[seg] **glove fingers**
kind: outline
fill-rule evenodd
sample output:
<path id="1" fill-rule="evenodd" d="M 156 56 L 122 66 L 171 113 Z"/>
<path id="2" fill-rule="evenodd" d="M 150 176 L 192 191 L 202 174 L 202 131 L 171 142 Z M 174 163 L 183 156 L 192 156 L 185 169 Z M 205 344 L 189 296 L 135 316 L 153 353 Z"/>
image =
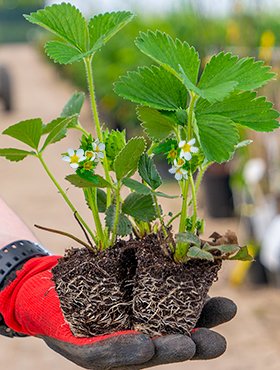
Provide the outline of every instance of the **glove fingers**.
<path id="1" fill-rule="evenodd" d="M 201 328 L 195 330 L 191 337 L 196 345 L 196 350 L 195 354 L 191 360 L 206 360 L 215 358 L 221 356 L 225 352 L 227 345 L 225 338 L 221 335 L 217 333 L 206 328 Z"/>
<path id="2" fill-rule="evenodd" d="M 204 306 L 200 317 L 196 325 L 198 328 L 202 327 L 211 328 L 219 325 L 229 321 L 235 316 L 237 311 L 237 307 L 233 301 L 227 298 L 219 297 L 215 297 L 209 299 Z"/>
<path id="3" fill-rule="evenodd" d="M 141 365 L 132 367 L 128 366 L 126 367 L 118 368 L 118 370 L 138 370 L 156 366 L 163 364 L 175 363 L 190 360 L 194 356 L 196 351 L 196 347 L 194 343 L 190 337 L 179 334 L 173 335 L 168 335 L 152 339 L 155 347 L 155 354 L 153 358 L 149 361 Z"/>
<path id="4" fill-rule="evenodd" d="M 128 334 L 113 337 L 108 339 L 98 341 L 93 344 L 80 346 L 61 341 L 48 337 L 42 337 L 42 338 L 50 348 L 80 366 L 87 369 L 108 369 L 130 365 L 134 365 L 141 364 L 150 360 L 153 356 L 155 352 L 155 348 L 152 340 L 148 336 L 141 334 Z"/>

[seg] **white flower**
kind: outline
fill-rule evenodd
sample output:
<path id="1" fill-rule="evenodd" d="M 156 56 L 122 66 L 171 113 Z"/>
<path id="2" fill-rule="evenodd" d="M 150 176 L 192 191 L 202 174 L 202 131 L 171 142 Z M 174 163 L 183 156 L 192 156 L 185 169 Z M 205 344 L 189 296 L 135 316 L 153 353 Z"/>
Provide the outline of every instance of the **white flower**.
<path id="1" fill-rule="evenodd" d="M 68 162 L 73 169 L 77 169 L 79 167 L 79 163 L 85 160 L 86 158 L 84 155 L 84 150 L 82 149 L 75 150 L 71 149 L 68 149 L 67 154 L 68 152 L 68 156 L 65 156 L 61 159 L 64 161 Z"/>
<path id="2" fill-rule="evenodd" d="M 178 181 L 182 180 L 184 178 L 185 180 L 188 176 L 188 174 L 187 170 L 186 170 L 181 167 L 185 162 L 184 160 L 180 159 L 179 158 L 178 163 L 175 159 L 174 164 L 170 170 L 169 168 L 169 172 L 172 174 L 175 174 L 175 179 Z M 183 161 L 183 163 L 182 164 L 179 162 Z"/>
<path id="3" fill-rule="evenodd" d="M 93 147 L 93 151 L 95 152 L 96 158 L 96 159 L 103 158 L 104 158 L 104 152 L 103 152 L 105 149 L 105 144 L 98 141 L 100 140 L 96 139 L 92 145 Z"/>
<path id="4" fill-rule="evenodd" d="M 196 141 L 196 139 L 194 138 L 187 142 L 185 141 L 180 141 L 179 146 L 180 150 L 181 148 L 180 158 L 183 158 L 188 161 L 192 158 L 192 154 L 190 153 L 197 153 L 199 149 L 196 147 L 194 145 Z"/>

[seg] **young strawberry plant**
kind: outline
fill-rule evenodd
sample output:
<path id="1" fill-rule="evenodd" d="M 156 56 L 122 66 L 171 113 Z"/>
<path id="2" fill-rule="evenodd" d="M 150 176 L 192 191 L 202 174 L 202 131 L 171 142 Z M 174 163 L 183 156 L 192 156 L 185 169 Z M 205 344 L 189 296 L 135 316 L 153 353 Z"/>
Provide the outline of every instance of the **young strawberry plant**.
<path id="1" fill-rule="evenodd" d="M 47 43 L 44 50 L 55 63 L 66 64 L 83 62 L 87 79 L 94 124 L 89 133 L 82 125 L 79 116 L 85 97 L 83 93 L 75 93 L 64 107 L 61 116 L 46 124 L 39 118 L 26 120 L 9 127 L 3 132 L 27 145 L 29 150 L 14 148 L 0 149 L 0 156 L 16 162 L 31 156 L 36 156 L 86 234 L 87 241 L 81 241 L 69 233 L 48 229 L 68 236 L 84 245 L 87 249 L 71 249 L 53 270 L 62 309 L 75 335 L 87 336 L 134 328 L 152 336 L 164 333 L 178 333 L 189 334 L 200 314 L 209 289 L 215 279 L 223 260 L 251 260 L 246 246 L 239 247 L 235 233 L 227 232 L 224 236 L 214 233 L 207 242 L 198 237 L 203 232 L 204 220 L 199 218 L 197 196 L 203 176 L 211 164 L 228 162 L 240 147 L 248 145 L 250 141 L 240 141 L 238 127 L 243 126 L 256 131 L 272 131 L 279 127 L 278 114 L 264 97 L 257 97 L 256 91 L 275 76 L 268 67 L 252 58 L 239 58 L 229 53 L 222 52 L 212 57 L 200 75 L 201 65 L 198 53 L 193 47 L 160 31 L 141 33 L 135 45 L 158 65 L 143 67 L 120 78 L 115 85 L 115 93 L 137 104 L 137 112 L 147 137 L 135 137 L 127 141 L 125 131 L 111 130 L 100 122 L 95 94 L 94 73 L 94 55 L 134 17 L 130 12 L 116 12 L 97 15 L 87 21 L 75 6 L 64 3 L 46 8 L 24 17 L 30 22 L 38 25 L 53 33 L 58 38 Z M 81 131 L 81 139 L 76 148 L 63 149 L 62 159 L 72 172 L 65 178 L 74 186 L 81 189 L 93 218 L 94 227 L 87 224 L 54 176 L 43 156 L 50 145 L 62 140 L 70 129 Z M 180 185 L 180 194 L 167 195 L 159 190 L 162 181 L 154 162 L 154 156 L 163 154 L 170 165 L 169 171 Z M 160 204 L 160 198 L 177 198 L 181 196 L 181 210 L 175 216 L 166 216 Z M 179 229 L 175 230 L 173 223 L 176 218 L 180 218 Z M 130 193 L 124 199 L 122 191 L 125 187 Z M 105 226 L 101 221 L 101 213 L 105 213 Z M 141 181 L 132 178 L 137 171 Z M 65 272 L 72 270 L 71 276 Z M 78 294 L 80 300 L 73 299 Z"/>

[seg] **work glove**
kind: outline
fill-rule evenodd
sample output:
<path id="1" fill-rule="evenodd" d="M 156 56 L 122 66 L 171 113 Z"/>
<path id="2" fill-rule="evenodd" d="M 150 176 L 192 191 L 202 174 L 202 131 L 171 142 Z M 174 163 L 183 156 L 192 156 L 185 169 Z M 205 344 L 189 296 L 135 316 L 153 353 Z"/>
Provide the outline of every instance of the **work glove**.
<path id="1" fill-rule="evenodd" d="M 21 268 L 17 270 L 13 280 L 3 286 L 0 292 L 0 313 L 2 317 L 2 326 L 0 321 L 0 333 L 13 337 L 27 335 L 43 339 L 49 347 L 69 360 L 86 369 L 141 369 L 157 365 L 184 361 L 192 359 L 211 359 L 219 356 L 226 350 L 226 341 L 221 335 L 208 329 L 233 319 L 236 312 L 236 306 L 231 300 L 224 298 L 212 298 L 206 302 L 197 326 L 190 337 L 182 335 L 168 335 L 151 339 L 146 335 L 133 331 L 125 331 L 89 338 L 78 338 L 73 335 L 68 324 L 65 320 L 63 315 L 53 279 L 52 269 L 58 264 L 59 256 L 33 257 L 23 264 Z"/>

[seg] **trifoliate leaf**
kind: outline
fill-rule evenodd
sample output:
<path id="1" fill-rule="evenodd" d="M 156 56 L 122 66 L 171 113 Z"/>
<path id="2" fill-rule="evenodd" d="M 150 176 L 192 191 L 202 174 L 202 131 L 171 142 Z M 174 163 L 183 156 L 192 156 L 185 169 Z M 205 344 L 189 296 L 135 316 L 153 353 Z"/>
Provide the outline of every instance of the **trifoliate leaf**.
<path id="1" fill-rule="evenodd" d="M 230 53 L 221 52 L 211 58 L 211 59 L 207 64 L 204 70 L 198 85 L 198 88 L 203 91 L 202 97 L 211 102 L 220 101 L 224 99 L 231 92 L 235 90 L 243 91 L 253 90 L 262 86 L 275 76 L 275 74 L 270 72 L 271 68 L 263 65 L 265 64 L 262 62 L 257 62 L 252 58 L 244 58 L 240 59 Z"/>
<path id="2" fill-rule="evenodd" d="M 71 117 L 61 117 L 51 122 L 46 126 L 44 128 L 44 133 L 49 131 L 49 134 L 46 139 L 44 144 L 40 151 L 44 151 L 48 145 L 55 143 L 61 140 L 66 136 L 67 128 L 73 124 L 73 122 L 77 122 L 77 116 L 73 116 Z"/>
<path id="3" fill-rule="evenodd" d="M 120 213 L 119 218 L 117 230 L 117 235 L 124 236 L 128 235 L 132 233 L 132 225 L 129 219 L 122 213 Z M 106 215 L 105 220 L 107 228 L 108 226 L 109 231 L 113 231 L 115 216 L 116 209 L 115 205 L 111 205 L 106 211 Z"/>
<path id="4" fill-rule="evenodd" d="M 97 15 L 90 19 L 88 26 L 89 28 L 89 32 L 91 49 L 97 50 L 105 44 L 118 32 L 127 24 L 132 20 L 134 16 L 132 13 L 125 11 L 120 11 L 118 12 L 114 12 L 102 14 Z"/>
<path id="5" fill-rule="evenodd" d="M 141 124 L 149 138 L 150 138 L 154 141 L 160 141 L 165 139 L 173 133 L 175 125 L 173 120 L 166 116 L 162 114 L 158 111 L 147 107 L 138 107 L 137 110 L 138 117 L 142 124 Z"/>
<path id="6" fill-rule="evenodd" d="M 197 236 L 192 233 L 187 231 L 188 232 L 179 233 L 175 235 L 176 242 L 179 243 L 187 243 L 194 244 L 194 245 L 199 247 L 201 245 L 201 241 L 200 240 Z"/>
<path id="7" fill-rule="evenodd" d="M 153 161 L 151 157 L 150 158 L 146 152 L 145 154 L 141 155 L 138 166 L 138 171 L 142 179 L 154 190 L 156 190 L 161 184 L 162 186 L 162 180 Z"/>
<path id="8" fill-rule="evenodd" d="M 145 150 L 146 145 L 145 139 L 141 137 L 137 137 L 131 139 L 116 157 L 114 163 L 114 167 L 118 181 L 125 177 L 129 177 L 133 175 L 137 168 L 140 157 Z"/>
<path id="9" fill-rule="evenodd" d="M 197 84 L 197 80 L 200 63 L 199 56 L 195 49 L 186 42 L 182 42 L 178 39 L 174 40 L 168 34 L 157 31 L 155 32 L 149 31 L 146 33 L 141 32 L 139 37 L 136 40 L 136 45 L 143 53 L 147 55 L 173 74 L 182 81 L 181 72 L 181 68 L 185 74 L 193 84 Z"/>
<path id="10" fill-rule="evenodd" d="M 108 182 L 100 176 L 98 175 L 92 174 L 91 176 L 87 176 L 81 177 L 81 175 L 75 174 L 71 175 L 67 175 L 65 179 L 70 182 L 70 183 L 76 187 L 81 188 L 86 188 L 97 187 L 101 188 L 108 187 L 110 186 Z"/>
<path id="11" fill-rule="evenodd" d="M 271 131 L 279 127 L 279 122 L 277 121 L 279 114 L 273 107 L 272 103 L 266 101 L 265 97 L 257 97 L 255 92 L 242 92 L 244 93 L 233 94 L 221 102 L 218 102 L 211 104 L 205 100 L 200 99 L 197 103 L 196 108 L 196 112 L 200 114 L 212 114 L 227 117 L 236 123 L 254 130 L 266 132 Z"/>
<path id="12" fill-rule="evenodd" d="M 107 197 L 106 193 L 102 190 L 101 189 L 97 189 L 97 204 L 98 210 L 100 213 L 104 213 L 106 211 L 107 207 Z"/>
<path id="13" fill-rule="evenodd" d="M 85 93 L 83 92 L 75 92 L 68 101 L 64 107 L 62 113 L 61 112 L 61 117 L 70 117 L 74 115 L 80 115 L 81 110 L 83 106 L 85 99 Z"/>
<path id="14" fill-rule="evenodd" d="M 175 110 L 179 108 L 186 108 L 187 100 L 187 91 L 181 82 L 174 76 L 161 67 L 152 66 L 150 67 L 141 67 L 136 71 L 127 73 L 127 75 L 121 77 L 115 84 L 114 91 L 120 96 L 135 103 L 157 109 L 162 110 Z"/>
<path id="15" fill-rule="evenodd" d="M 72 5 L 68 3 L 63 3 L 61 4 L 55 4 L 42 9 L 25 16 L 28 21 L 32 23 L 40 26 L 55 34 L 68 43 L 74 46 L 82 52 L 86 51 L 89 42 L 89 38 L 87 24 L 86 20 L 78 9 Z"/>
<path id="16" fill-rule="evenodd" d="M 137 220 L 139 221 L 143 221 L 147 222 L 152 221 L 156 218 L 157 215 L 152 196 L 150 195 L 143 195 L 135 193 L 132 193 L 128 195 L 123 204 L 122 209 L 123 213 L 124 213 L 131 216 Z"/>
<path id="17" fill-rule="evenodd" d="M 229 257 L 230 260 L 235 260 L 248 261 L 252 261 L 255 259 L 249 254 L 248 249 L 248 247 L 246 246 L 243 247 L 242 246 L 238 253 L 233 256 Z"/>
<path id="18" fill-rule="evenodd" d="M 5 130 L 3 132 L 4 135 L 7 135 L 16 139 L 26 144 L 32 148 L 34 149 L 38 149 L 39 142 L 42 135 L 43 125 L 42 120 L 39 118 L 35 119 L 33 119 L 22 121 L 16 124 L 11 126 Z"/>
<path id="19" fill-rule="evenodd" d="M 227 161 L 231 158 L 232 154 L 235 150 L 235 147 L 239 141 L 239 137 L 238 130 L 236 126 L 229 118 L 217 115 L 211 114 L 200 115 L 196 115 L 196 116 L 199 133 L 200 143 L 206 158 L 210 161 L 214 161 L 220 163 Z"/>
<path id="20" fill-rule="evenodd" d="M 150 189 L 145 185 L 133 179 L 127 178 L 126 178 L 122 180 L 123 184 L 132 190 L 133 190 L 137 193 L 147 195 L 147 194 L 151 194 L 151 189 Z"/>
<path id="21" fill-rule="evenodd" d="M 7 148 L 3 149 L 0 149 L 0 156 L 4 157 L 8 160 L 16 162 L 20 161 L 24 159 L 28 156 L 31 155 L 35 155 L 35 152 L 30 152 L 13 148 Z"/>
<path id="22" fill-rule="evenodd" d="M 126 143 L 126 132 L 125 130 L 121 131 L 115 130 L 108 131 L 107 129 L 104 133 L 104 136 L 106 155 L 109 164 L 110 170 L 113 170 L 113 166 L 115 159 L 124 147 L 125 147 Z"/>
<path id="23" fill-rule="evenodd" d="M 188 249 L 187 256 L 190 258 L 197 259 L 201 259 L 205 260 L 214 261 L 214 258 L 212 254 L 208 252 L 197 247 L 192 247 Z"/>

